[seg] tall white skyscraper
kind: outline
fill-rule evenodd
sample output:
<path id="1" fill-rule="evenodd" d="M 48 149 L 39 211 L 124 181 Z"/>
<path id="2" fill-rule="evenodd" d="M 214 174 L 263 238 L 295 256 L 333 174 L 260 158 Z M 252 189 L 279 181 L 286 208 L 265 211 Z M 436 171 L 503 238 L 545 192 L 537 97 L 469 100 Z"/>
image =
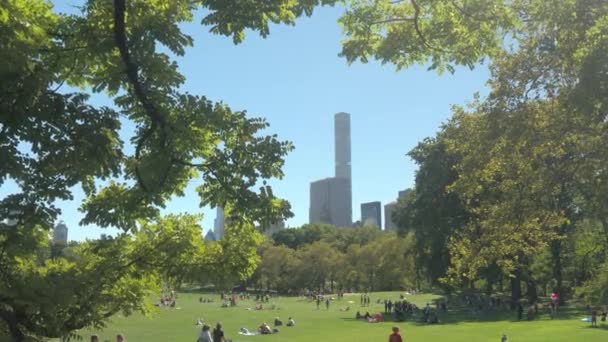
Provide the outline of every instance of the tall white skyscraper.
<path id="1" fill-rule="evenodd" d="M 221 240 L 224 236 L 225 228 L 225 217 L 223 208 L 217 207 L 216 216 L 215 220 L 214 221 L 214 235 L 217 240 Z"/>
<path id="2" fill-rule="evenodd" d="M 66 224 L 62 221 L 58 224 L 57 224 L 53 230 L 53 243 L 66 245 L 68 241 L 68 228 Z"/>
<path id="3" fill-rule="evenodd" d="M 351 145 L 350 122 L 350 115 L 341 111 L 340 113 L 335 114 L 334 120 L 335 124 L 335 178 L 346 178 L 351 179 Z"/>
<path id="4" fill-rule="evenodd" d="M 351 168 L 351 149 L 350 126 L 350 115 L 342 112 L 335 114 L 334 118 L 335 128 L 335 177 L 323 179 L 318 181 L 312 182 L 310 186 L 310 196 L 309 219 L 309 223 L 323 223 L 330 224 L 340 227 L 352 227 L 352 191 Z"/>

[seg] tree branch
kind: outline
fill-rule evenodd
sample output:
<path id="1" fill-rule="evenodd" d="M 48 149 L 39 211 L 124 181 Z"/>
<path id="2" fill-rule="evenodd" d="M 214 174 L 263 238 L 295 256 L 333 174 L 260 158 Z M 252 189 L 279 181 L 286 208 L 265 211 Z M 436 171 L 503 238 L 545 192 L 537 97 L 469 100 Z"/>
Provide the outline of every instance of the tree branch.
<path id="1" fill-rule="evenodd" d="M 419 24 L 420 8 L 418 4 L 415 0 L 410 0 L 411 3 L 415 11 L 413 21 L 415 30 L 418 36 L 424 45 L 428 48 L 432 50 L 440 51 L 444 51 L 442 49 L 436 48 L 430 45 L 420 29 Z"/>
<path id="2" fill-rule="evenodd" d="M 415 18 L 411 18 L 407 17 L 408 18 L 393 18 L 372 22 L 371 25 L 377 25 L 389 23 L 411 22 L 414 22 Z"/>
<path id="3" fill-rule="evenodd" d="M 121 58 L 125 66 L 125 70 L 128 80 L 131 85 L 134 94 L 144 109 L 151 122 L 149 127 L 138 141 L 137 143 L 135 159 L 140 160 L 142 147 L 151 137 L 155 130 L 160 126 L 161 132 L 161 148 L 165 149 L 167 141 L 167 123 L 165 118 L 154 104 L 148 97 L 144 89 L 145 88 L 139 77 L 138 66 L 131 60 L 126 33 L 125 16 L 126 7 L 125 0 L 114 0 L 114 35 L 115 43 L 120 53 Z M 135 171 L 137 182 L 144 191 L 148 193 L 148 189 L 141 176 L 138 163 Z"/>

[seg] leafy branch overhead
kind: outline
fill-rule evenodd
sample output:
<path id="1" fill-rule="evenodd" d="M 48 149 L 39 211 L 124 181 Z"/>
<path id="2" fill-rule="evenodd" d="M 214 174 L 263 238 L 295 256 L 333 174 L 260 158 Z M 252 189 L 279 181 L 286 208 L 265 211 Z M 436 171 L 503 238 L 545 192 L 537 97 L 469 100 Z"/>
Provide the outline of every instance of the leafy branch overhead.
<path id="1" fill-rule="evenodd" d="M 161 279 L 176 281 L 180 274 L 202 269 L 217 273 L 229 270 L 240 279 L 252 273 L 257 261 L 255 249 L 260 240 L 252 225 L 291 216 L 289 202 L 275 197 L 267 180 L 283 178 L 284 156 L 293 149 L 292 144 L 262 132 L 269 125 L 264 119 L 248 117 L 246 111 L 234 111 L 225 104 L 179 91 L 185 80 L 172 56 L 161 51 L 161 45 L 177 56 L 183 56 L 194 40 L 180 30 L 180 23 L 192 21 L 197 10 L 206 12 L 202 23 L 214 33 L 232 37 L 235 43 L 241 42 L 247 29 L 268 36 L 270 24 L 293 24 L 298 16 L 311 15 L 314 7 L 335 2 L 320 0 L 271 0 L 260 6 L 258 1 L 126 0 L 87 0 L 76 14 L 55 13 L 50 3 L 42 0 L 5 0 L 0 8 L 0 186 L 14 181 L 18 189 L 0 200 L 0 293 L 0 336 L 6 329 L 17 342 L 27 338 L 73 336 L 73 331 L 90 325 L 99 326 L 113 313 L 149 312 L 149 294 Z M 46 250 L 49 230 L 61 213 L 56 201 L 73 200 L 75 186 L 81 186 L 86 197 L 79 207 L 84 216 L 81 223 L 122 229 L 123 235 L 86 243 L 72 253 L 74 260 L 38 258 L 42 250 Z M 232 225 L 225 241 L 210 248 L 202 248 L 201 228 L 192 216 L 160 218 L 160 210 L 175 196 L 184 196 L 188 185 L 195 181 L 201 184 L 196 189 L 201 205 L 225 207 Z M 101 93 L 113 100 L 116 108 L 94 107 L 89 101 L 90 93 Z M 129 138 L 133 149 L 122 141 L 121 127 L 125 122 L 136 127 Z M 157 253 L 163 245 L 173 246 L 181 256 Z M 88 285 L 98 270 L 105 275 L 96 279 L 95 286 Z"/>

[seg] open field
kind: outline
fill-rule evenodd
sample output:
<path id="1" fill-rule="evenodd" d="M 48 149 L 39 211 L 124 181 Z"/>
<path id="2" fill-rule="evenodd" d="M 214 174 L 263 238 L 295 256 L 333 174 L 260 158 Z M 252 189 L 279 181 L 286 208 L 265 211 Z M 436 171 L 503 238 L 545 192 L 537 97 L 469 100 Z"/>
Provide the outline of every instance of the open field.
<path id="1" fill-rule="evenodd" d="M 372 303 L 370 308 L 360 308 L 359 295 L 333 301 L 328 311 L 323 304 L 320 310 L 316 310 L 316 304 L 300 298 L 271 298 L 269 305 L 274 304 L 280 308 L 275 310 L 249 311 L 245 309 L 255 305 L 255 301 L 241 301 L 236 308 L 221 308 L 218 295 L 201 295 L 205 298 L 214 298 L 214 303 L 198 303 L 199 294 L 179 294 L 177 309 L 162 309 L 154 318 L 145 318 L 137 315 L 126 318 L 116 316 L 106 330 L 98 333 L 103 341 L 109 340 L 113 342 L 116 333 L 124 333 L 129 342 L 194 342 L 200 329 L 194 324 L 199 317 L 212 326 L 219 321 L 223 324 L 226 336 L 236 342 L 283 341 L 303 342 L 316 341 L 387 341 L 392 326 L 396 325 L 400 327 L 405 341 L 423 341 L 476 342 L 499 341 L 503 333 L 508 334 L 509 342 L 532 341 L 566 341 L 603 342 L 608 340 L 608 324 L 600 322 L 600 328 L 590 328 L 588 324 L 580 321 L 585 315 L 581 309 L 564 309 L 556 320 L 551 320 L 546 313 L 533 321 L 516 322 L 516 313 L 494 312 L 473 315 L 470 311 L 454 309 L 446 315 L 440 316 L 441 324 L 433 325 L 423 325 L 411 321 L 395 323 L 391 321 L 373 324 L 353 319 L 357 310 L 364 314 L 366 310 L 371 313 L 384 311 L 383 304 L 374 304 L 377 299 L 398 299 L 399 293 L 373 293 L 371 297 Z M 236 334 L 241 326 L 253 331 L 263 322 L 271 324 L 277 315 L 285 323 L 290 315 L 296 320 L 296 327 L 280 327 L 279 334 L 259 336 L 243 336 Z M 407 296 L 408 300 L 422 307 L 436 297 L 432 295 Z M 350 305 L 350 312 L 339 312 L 340 308 Z M 87 341 L 91 332 L 82 332 Z"/>

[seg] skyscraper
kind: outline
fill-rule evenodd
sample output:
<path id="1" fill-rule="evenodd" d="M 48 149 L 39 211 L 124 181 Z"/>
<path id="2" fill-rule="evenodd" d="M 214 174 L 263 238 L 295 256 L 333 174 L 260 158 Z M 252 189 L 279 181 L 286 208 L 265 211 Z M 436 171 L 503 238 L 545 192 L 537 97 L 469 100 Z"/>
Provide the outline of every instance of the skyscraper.
<path id="1" fill-rule="evenodd" d="M 215 237 L 217 240 L 221 240 L 224 236 L 225 226 L 225 217 L 223 208 L 219 207 L 217 207 L 216 213 L 216 217 L 214 221 L 214 233 Z"/>
<path id="2" fill-rule="evenodd" d="M 268 237 L 271 237 L 276 233 L 284 229 L 285 229 L 285 222 L 282 220 L 278 220 L 277 222 L 271 223 L 267 228 L 266 226 L 263 230 L 263 234 Z"/>
<path id="3" fill-rule="evenodd" d="M 334 225 L 340 227 L 352 227 L 352 195 L 351 162 L 350 115 L 342 112 L 335 114 L 334 118 L 335 130 L 335 177 L 323 179 L 318 181 L 312 182 L 310 186 L 310 196 L 309 223 L 325 223 Z"/>
<path id="4" fill-rule="evenodd" d="M 398 202 L 394 201 L 384 205 L 384 213 L 385 221 L 384 230 L 387 231 L 392 231 L 396 230 L 396 225 L 392 219 L 392 215 L 396 207 L 397 203 Z"/>
<path id="5" fill-rule="evenodd" d="M 53 243 L 56 244 L 60 244 L 67 245 L 68 239 L 68 228 L 66 224 L 62 221 L 57 224 L 53 230 Z"/>
<path id="6" fill-rule="evenodd" d="M 340 178 L 346 178 L 351 179 L 351 147 L 350 124 L 350 115 L 341 111 L 340 113 L 335 114 L 334 120 L 335 124 L 335 177 Z"/>
<path id="7" fill-rule="evenodd" d="M 330 224 L 339 227 L 352 227 L 352 221 L 350 199 L 350 180 L 346 178 L 340 178 L 332 177 L 312 182 L 310 186 L 310 200 L 309 223 L 321 223 Z"/>
<path id="8" fill-rule="evenodd" d="M 399 199 L 405 198 L 412 190 L 407 188 L 406 190 L 400 191 L 398 193 L 398 200 L 388 203 L 384 207 L 385 224 L 384 229 L 387 231 L 393 231 L 397 229 L 396 225 L 392 218 L 392 215 L 397 206 L 397 203 Z"/>
<path id="9" fill-rule="evenodd" d="M 374 202 L 362 203 L 361 206 L 361 222 L 362 226 L 367 227 L 374 227 L 382 229 L 381 210 L 381 204 L 378 200 Z"/>

